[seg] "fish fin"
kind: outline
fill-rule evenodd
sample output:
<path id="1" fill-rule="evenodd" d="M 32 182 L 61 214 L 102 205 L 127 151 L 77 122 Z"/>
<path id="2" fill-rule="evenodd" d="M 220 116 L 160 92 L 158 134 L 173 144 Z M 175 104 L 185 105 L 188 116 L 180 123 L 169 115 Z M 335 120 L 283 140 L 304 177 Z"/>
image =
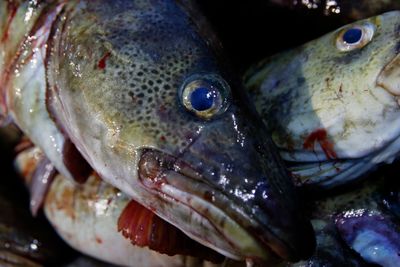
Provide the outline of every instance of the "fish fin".
<path id="1" fill-rule="evenodd" d="M 15 159 L 15 163 L 18 172 L 30 192 L 30 209 L 33 216 L 36 216 L 43 204 L 49 188 L 57 172 L 53 164 L 45 156 L 40 149 L 36 147 L 25 137 L 16 147 L 14 150 L 18 152 Z"/>
<path id="2" fill-rule="evenodd" d="M 224 259 L 221 255 L 201 245 L 188 237 L 176 227 L 157 216 L 155 213 L 139 204 L 138 202 L 131 200 L 127 205 L 121 214 L 118 220 L 118 231 L 121 232 L 124 237 L 130 240 L 132 244 L 142 247 L 147 247 L 160 253 L 172 256 L 177 254 L 194 256 L 216 262 L 220 262 Z"/>
<path id="3" fill-rule="evenodd" d="M 39 163 L 32 175 L 31 180 L 29 187 L 30 191 L 30 209 L 33 216 L 36 216 L 38 212 L 42 207 L 46 196 L 50 186 L 52 182 L 57 174 L 57 172 L 53 164 L 45 157 L 39 162 Z"/>

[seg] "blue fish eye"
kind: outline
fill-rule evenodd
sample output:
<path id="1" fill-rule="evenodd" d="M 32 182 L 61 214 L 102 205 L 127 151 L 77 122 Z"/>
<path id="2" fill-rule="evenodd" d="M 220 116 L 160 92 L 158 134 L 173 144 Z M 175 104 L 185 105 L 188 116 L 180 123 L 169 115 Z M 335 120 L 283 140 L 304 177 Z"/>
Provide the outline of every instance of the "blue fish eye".
<path id="1" fill-rule="evenodd" d="M 352 51 L 363 48 L 370 43 L 373 39 L 374 35 L 376 31 L 376 26 L 372 23 L 367 21 L 365 22 L 357 23 L 357 24 L 344 27 L 338 31 L 337 31 L 335 44 L 337 49 L 342 52 L 347 52 Z"/>
<path id="2" fill-rule="evenodd" d="M 198 111 L 204 111 L 209 109 L 213 106 L 214 98 L 214 93 L 208 88 L 202 87 L 200 87 L 193 90 L 190 96 L 190 101 L 193 108 Z"/>
<path id="3" fill-rule="evenodd" d="M 229 84 L 219 75 L 211 73 L 199 73 L 191 75 L 185 79 L 181 87 L 178 95 L 181 103 L 186 110 L 201 119 L 208 120 L 225 112 L 229 106 L 231 93 Z"/>
<path id="4" fill-rule="evenodd" d="M 358 28 L 349 28 L 343 35 L 343 41 L 348 44 L 354 44 L 360 41 L 362 37 L 362 30 Z"/>

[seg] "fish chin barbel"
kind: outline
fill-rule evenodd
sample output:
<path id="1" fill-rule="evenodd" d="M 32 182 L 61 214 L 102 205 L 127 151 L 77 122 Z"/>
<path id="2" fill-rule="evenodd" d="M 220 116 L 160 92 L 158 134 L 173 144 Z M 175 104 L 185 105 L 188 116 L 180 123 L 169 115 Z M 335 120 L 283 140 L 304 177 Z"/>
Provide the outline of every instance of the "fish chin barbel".
<path id="1" fill-rule="evenodd" d="M 10 43 L 2 42 L 2 49 L 7 52 L 1 67 L 7 71 L 2 76 L 3 108 L 46 154 L 60 172 L 69 177 L 84 173 L 85 169 L 76 171 L 65 159 L 65 151 L 74 152 L 75 147 L 104 180 L 112 184 L 183 231 L 197 241 L 235 259 L 267 260 L 271 251 L 283 258 L 294 261 L 311 255 L 315 243 L 310 223 L 303 218 L 293 187 L 273 145 L 265 135 L 265 128 L 252 110 L 240 86 L 233 80 L 229 79 L 208 39 L 212 36 L 198 14 L 194 17 L 173 1 L 54 1 L 35 3 L 17 2 L 19 6 L 2 1 L 2 10 L 9 10 L 9 21 L 2 24 L 6 30 L 2 33 L 6 42 L 7 34 L 20 23 L 31 27 L 26 38 L 22 38 L 22 47 L 15 49 Z M 18 11 L 26 16 L 27 22 L 18 21 Z M 16 58 L 8 59 L 10 51 L 18 52 Z"/>

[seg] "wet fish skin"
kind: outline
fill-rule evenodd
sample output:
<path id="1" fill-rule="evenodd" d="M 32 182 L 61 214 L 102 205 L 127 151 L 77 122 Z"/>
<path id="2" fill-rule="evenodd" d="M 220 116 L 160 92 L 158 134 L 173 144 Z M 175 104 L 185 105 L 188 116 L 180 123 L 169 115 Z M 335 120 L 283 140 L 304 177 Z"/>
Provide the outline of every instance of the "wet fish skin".
<path id="1" fill-rule="evenodd" d="M 272 133 L 274 141 L 280 149 L 281 155 L 289 164 L 299 184 L 320 189 L 328 189 L 349 183 L 364 176 L 382 163 L 391 163 L 399 154 L 398 100 L 395 89 L 396 80 L 389 69 L 397 70 L 398 54 L 398 37 L 399 15 L 398 11 L 392 11 L 381 15 L 347 25 L 299 47 L 268 58 L 254 67 L 245 79 L 256 106 Z M 353 28 L 363 29 L 362 41 L 347 49 L 341 46 L 345 33 Z"/>
<path id="2" fill-rule="evenodd" d="M 317 247 L 315 252 L 310 259 L 286 265 L 292 267 L 305 267 L 309 266 L 318 267 L 328 267 L 343 266 L 356 267 L 371 266 L 360 258 L 357 254 L 344 244 L 334 223 L 331 218 L 320 218 L 316 217 L 312 222 L 317 238 Z"/>
<path id="3" fill-rule="evenodd" d="M 374 180 L 368 181 L 357 185 L 357 189 L 351 188 L 345 192 L 316 202 L 312 217 L 315 218 L 321 218 L 333 225 L 334 223 L 337 236 L 345 243 L 347 247 L 355 251 L 357 256 L 355 260 L 362 258 L 362 262 L 388 267 L 397 265 L 399 261 L 399 257 L 398 252 L 400 248 L 400 229 L 397 218 L 393 214 L 390 209 L 384 204 L 385 194 L 388 190 L 387 185 L 390 178 L 378 173 Z"/>
<path id="4" fill-rule="evenodd" d="M 221 60 L 215 39 L 201 15 L 193 15 L 193 10 L 187 9 L 187 3 L 171 1 L 100 1 L 66 1 L 18 2 L 16 17 L 12 15 L 14 7 L 1 2 L 12 24 L 1 24 L 7 29 L 23 25 L 32 32 L 13 36 L 13 43 L 5 42 L 1 48 L 8 53 L 19 51 L 16 58 L 1 65 L 7 70 L 1 78 L 7 82 L 1 84 L 3 115 L 9 115 L 43 151 L 61 173 L 70 178 L 82 177 L 86 169 L 77 171 L 72 167 L 81 165 L 69 160 L 81 155 L 73 152 L 74 157 L 66 157 L 64 152 L 77 149 L 88 163 L 106 180 L 181 229 L 194 239 L 234 259 L 255 258 L 268 261 L 271 250 L 282 258 L 294 260 L 308 256 L 313 251 L 314 241 L 311 225 L 301 214 L 294 188 L 273 144 L 265 135 L 264 127 L 254 112 L 241 87 Z M 184 106 L 182 90 L 186 90 L 188 81 L 195 78 L 201 82 L 209 82 L 219 90 L 221 101 L 207 118 Z M 208 166 L 193 161 L 200 156 L 207 159 Z M 184 191 L 191 187 L 202 188 L 200 192 Z M 150 167 L 149 173 L 142 172 L 140 167 Z M 156 171 L 157 177 L 151 177 L 152 171 Z M 240 179 L 245 174 L 248 183 Z M 34 15 L 29 16 L 31 6 Z M 206 140 L 216 136 L 215 140 Z"/>
<path id="5" fill-rule="evenodd" d="M 101 180 L 97 174 L 93 173 L 84 185 L 79 185 L 58 174 L 54 178 L 49 187 L 43 205 L 44 214 L 59 235 L 72 247 L 82 253 L 103 261 L 123 266 L 146 266 L 173 267 L 216 267 L 221 265 L 206 261 L 201 257 L 201 253 L 206 258 L 211 258 L 216 256 L 223 261 L 223 257 L 210 249 L 200 246 L 171 225 L 164 227 L 169 224 L 158 218 L 158 224 L 153 224 L 152 219 L 156 216 L 138 204 L 133 201 L 125 194 Z M 16 158 L 15 162 L 18 172 L 28 185 L 33 182 L 32 176 L 40 163 L 40 157 L 43 153 L 36 147 L 30 147 L 20 152 Z M 79 258 L 72 262 L 71 266 L 89 264 L 101 264 L 94 260 Z M 131 240 L 121 232 L 119 222 L 124 215 L 126 224 L 123 230 L 134 236 Z M 187 246 L 186 255 L 175 255 L 174 250 L 182 253 L 182 244 Z M 163 251 L 157 250 L 157 246 L 163 248 Z M 191 244 L 197 245 L 193 251 Z M 140 217 L 132 216 L 132 212 Z M 136 243 L 136 238 L 142 241 Z M 125 212 L 129 209 L 130 215 Z M 165 254 L 174 254 L 171 257 Z"/>
<path id="6" fill-rule="evenodd" d="M 48 264 L 56 264 L 69 259 L 74 256 L 74 252 L 59 238 L 52 228 L 43 217 L 33 218 L 29 211 L 29 201 L 26 190 L 20 182 L 19 178 L 12 168 L 13 164 L 13 149 L 11 140 L 17 139 L 13 130 L 8 130 L 0 129 L 0 162 L 2 162 L 2 177 L 0 181 L 0 260 L 1 266 L 40 266 Z M 7 140 L 7 143 L 3 142 Z"/>
<path id="7" fill-rule="evenodd" d="M 165 194 L 182 202 L 193 201 L 189 207 L 198 201 L 202 211 L 204 195 L 193 197 L 191 191 L 187 196 L 184 188 L 167 185 L 158 190 L 157 184 L 146 186 L 147 180 L 135 171 L 146 151 L 159 151 L 182 161 L 200 175 L 209 192 L 216 198 L 232 199 L 236 205 L 229 211 L 232 217 L 247 215 L 236 220 L 250 229 L 263 225 L 256 236 L 274 232 L 269 238 L 285 239 L 274 244 L 272 249 L 281 256 L 295 259 L 309 253 L 313 246 L 311 228 L 300 217 L 299 212 L 293 205 L 294 192 L 283 166 L 267 138 L 260 138 L 261 130 L 253 131 L 257 126 L 264 127 L 253 119 L 254 113 L 247 111 L 251 105 L 238 98 L 242 95 L 237 84 L 223 69 L 213 51 L 204 41 L 202 31 L 193 26 L 187 14 L 172 2 L 164 1 L 129 3 L 125 1 L 107 2 L 100 1 L 78 6 L 57 29 L 52 46 L 52 56 L 49 62 L 50 89 L 54 97 L 55 116 L 59 118 L 72 140 L 86 159 L 103 178 L 181 229 L 195 239 L 231 257 L 243 257 L 232 251 L 209 235 L 211 242 L 204 239 L 202 227 L 192 226 L 195 220 L 188 215 L 190 211 L 180 212 L 176 201 L 171 201 Z M 202 119 L 184 109 L 180 99 L 180 89 L 187 80 L 197 75 L 201 80 L 207 77 L 224 77 L 231 88 L 221 88 L 221 94 L 226 94 L 227 110 L 213 119 Z M 245 192 L 262 203 L 252 209 L 243 209 L 243 204 L 246 200 L 233 190 L 225 190 L 219 180 L 225 177 L 238 193 Z M 264 214 L 266 209 L 270 208 L 269 214 L 276 212 L 286 212 L 276 224 L 275 216 Z M 208 162 L 190 161 L 196 153 L 208 158 Z M 197 186 L 192 179 L 182 181 L 183 186 Z M 246 175 L 250 185 L 243 185 L 241 175 Z M 231 242 L 238 246 L 237 240 L 245 236 L 231 237 Z M 256 246 L 251 245 L 238 251 L 254 250 Z M 219 212 L 231 207 L 221 204 Z M 248 241 L 241 244 L 258 242 L 247 236 Z M 157 159 L 163 161 L 163 155 L 157 153 Z M 264 199 L 261 194 L 271 197 L 272 201 Z M 258 180 L 262 185 L 260 190 L 256 190 Z M 257 248 L 255 254 L 260 255 L 265 254 Z M 222 230 L 237 235 L 228 228 Z M 307 246 L 299 244 L 309 239 Z M 134 10 L 129 15 L 124 10 Z M 307 248 L 307 252 L 295 252 Z M 215 168 L 214 173 L 206 168 Z M 236 160 L 242 155 L 240 163 Z M 303 227 L 308 230 L 297 231 Z M 226 234 L 218 240 L 227 238 Z M 248 205 L 256 204 L 252 200 Z"/>

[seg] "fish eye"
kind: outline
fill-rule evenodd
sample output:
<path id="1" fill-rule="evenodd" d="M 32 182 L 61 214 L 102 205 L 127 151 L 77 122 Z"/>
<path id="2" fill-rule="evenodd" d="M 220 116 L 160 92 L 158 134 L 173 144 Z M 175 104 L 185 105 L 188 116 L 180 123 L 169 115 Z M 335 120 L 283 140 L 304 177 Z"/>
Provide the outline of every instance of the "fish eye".
<path id="1" fill-rule="evenodd" d="M 183 105 L 187 110 L 202 119 L 209 119 L 224 112 L 228 108 L 230 100 L 230 88 L 226 81 L 220 76 L 213 74 L 195 74 L 187 78 L 184 82 L 181 88 L 180 98 Z"/>
<path id="2" fill-rule="evenodd" d="M 336 46 L 340 51 L 345 52 L 350 51 L 361 48 L 367 45 L 372 39 L 375 32 L 375 28 L 373 24 L 367 22 L 359 25 L 354 25 L 346 27 L 339 31 L 336 40 Z"/>

